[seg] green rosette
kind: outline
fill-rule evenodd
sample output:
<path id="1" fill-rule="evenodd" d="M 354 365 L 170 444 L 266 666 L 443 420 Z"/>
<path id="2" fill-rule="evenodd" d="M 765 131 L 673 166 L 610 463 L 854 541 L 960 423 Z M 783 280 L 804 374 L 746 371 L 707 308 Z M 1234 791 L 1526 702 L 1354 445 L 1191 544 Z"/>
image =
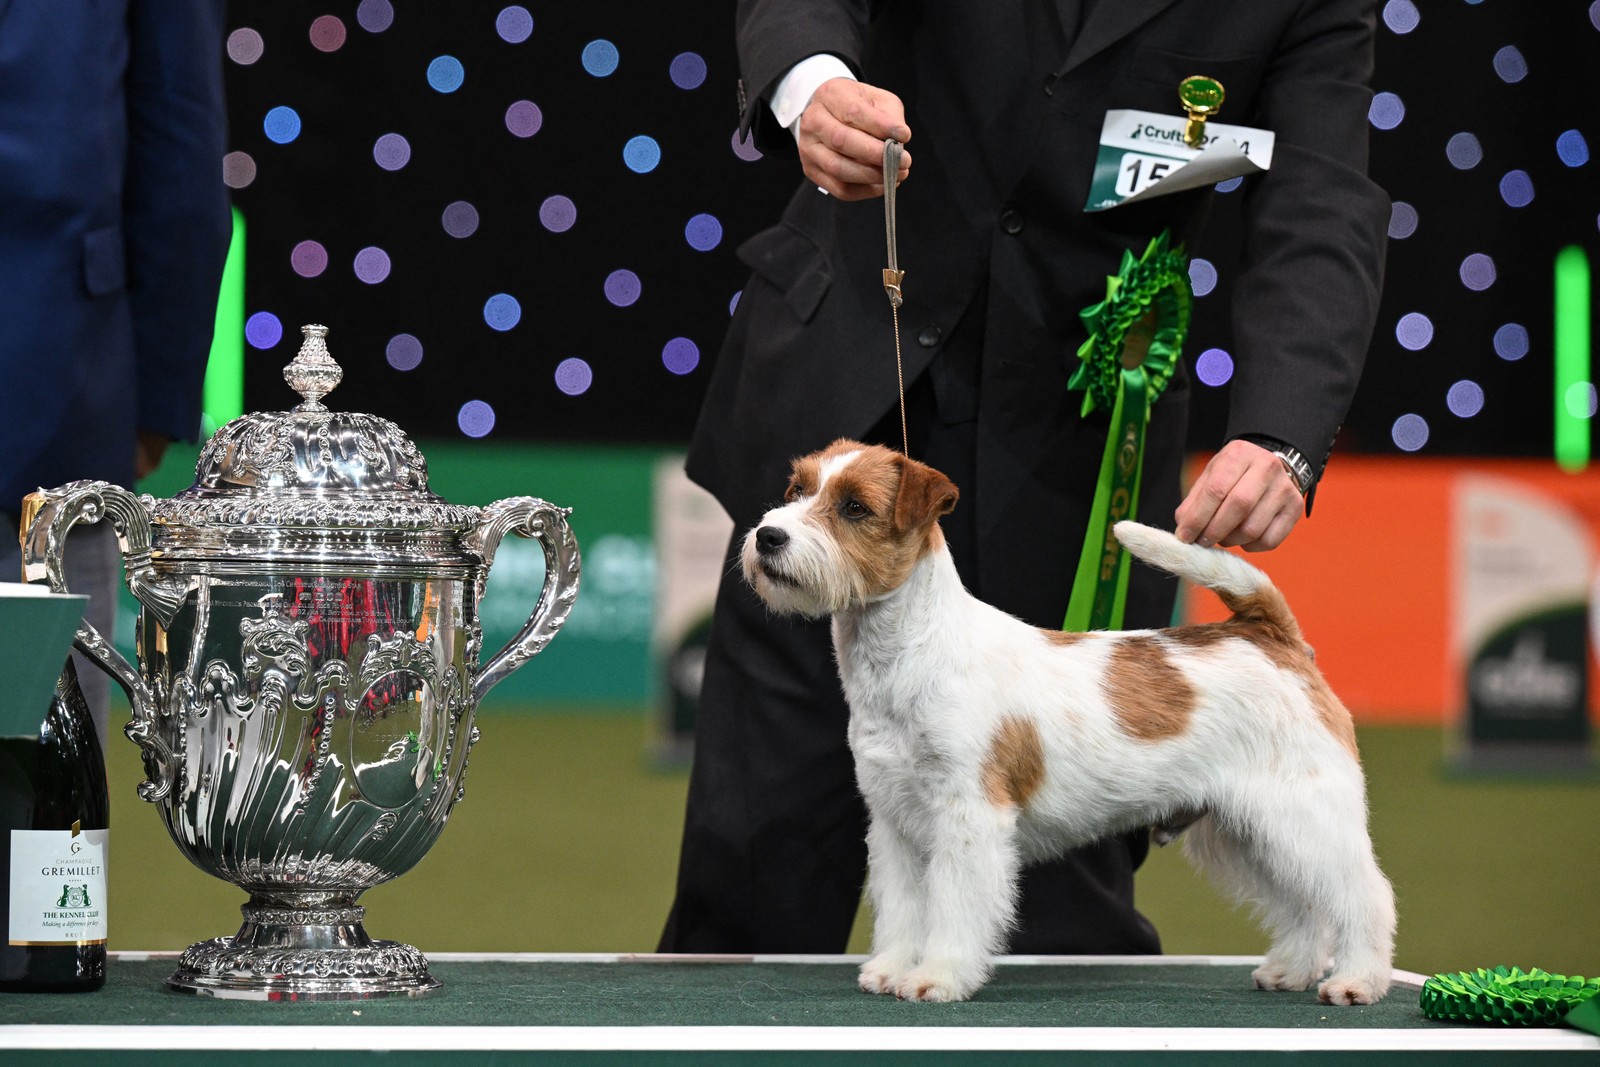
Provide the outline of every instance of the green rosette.
<path id="1" fill-rule="evenodd" d="M 1075 632 L 1121 627 L 1131 560 L 1112 533 L 1113 524 L 1136 515 L 1147 426 L 1152 407 L 1163 392 L 1177 364 L 1190 321 L 1192 292 L 1186 256 L 1181 246 L 1174 248 L 1164 230 L 1138 259 L 1125 250 L 1118 274 L 1107 279 L 1105 300 L 1080 312 L 1088 337 L 1077 352 L 1081 363 L 1069 382 L 1069 389 L 1084 391 L 1083 416 L 1099 410 L 1109 411 L 1109 426 L 1093 503 L 1063 629 Z"/>
<path id="2" fill-rule="evenodd" d="M 1423 1016 L 1444 1021 L 1511 1026 L 1553 1026 L 1565 1022 L 1593 1032 L 1600 1032 L 1600 978 L 1588 979 L 1551 974 L 1535 968 L 1527 970 L 1500 966 L 1490 969 L 1435 975 L 1424 983 L 1419 1001 Z"/>

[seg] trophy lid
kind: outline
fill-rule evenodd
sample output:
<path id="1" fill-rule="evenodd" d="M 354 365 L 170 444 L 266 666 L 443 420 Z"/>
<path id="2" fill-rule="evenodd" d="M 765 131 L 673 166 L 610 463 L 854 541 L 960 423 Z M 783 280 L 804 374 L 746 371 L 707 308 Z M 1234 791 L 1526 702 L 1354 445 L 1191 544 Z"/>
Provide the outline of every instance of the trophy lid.
<path id="1" fill-rule="evenodd" d="M 251 413 L 236 419 L 217 430 L 199 454 L 194 485 L 169 500 L 150 501 L 151 519 L 166 526 L 279 526 L 309 528 L 348 527 L 453 531 L 470 527 L 479 509 L 450 505 L 428 490 L 426 461 L 413 441 L 393 422 L 370 414 L 331 411 L 321 400 L 340 383 L 343 373 L 327 349 L 325 325 L 305 325 L 303 345 L 284 371 L 284 378 L 303 400 L 289 411 Z"/>

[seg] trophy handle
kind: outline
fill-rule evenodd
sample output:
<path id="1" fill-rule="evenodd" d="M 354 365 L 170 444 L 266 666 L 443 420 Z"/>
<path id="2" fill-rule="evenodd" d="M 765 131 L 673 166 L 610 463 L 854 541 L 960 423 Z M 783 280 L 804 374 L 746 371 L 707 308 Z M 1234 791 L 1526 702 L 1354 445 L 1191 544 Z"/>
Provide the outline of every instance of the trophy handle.
<path id="1" fill-rule="evenodd" d="M 544 584 L 532 615 L 512 640 L 479 669 L 472 682 L 474 703 L 544 648 L 565 623 L 578 592 L 580 569 L 578 546 L 567 521 L 570 509 L 560 508 L 532 496 L 503 499 L 485 507 L 477 524 L 464 536 L 468 544 L 482 555 L 484 565 L 476 581 L 477 602 L 481 603 L 496 549 L 507 532 L 541 541 L 545 559 Z"/>
<path id="2" fill-rule="evenodd" d="M 28 528 L 24 549 L 24 579 L 29 582 L 47 581 L 54 593 L 69 592 L 63 570 L 63 551 L 68 531 L 79 522 L 93 524 L 109 517 L 116 533 L 129 587 L 141 604 L 168 626 L 184 600 L 185 588 L 157 577 L 151 562 L 151 530 L 146 512 L 134 494 L 108 482 L 80 481 L 30 495 L 39 508 Z M 85 619 L 78 625 L 73 647 L 110 675 L 127 693 L 133 716 L 124 733 L 142 749 L 148 779 L 137 788 L 141 798 L 153 802 L 170 792 L 178 764 L 173 752 L 155 731 L 158 709 L 154 694 L 138 671 Z"/>

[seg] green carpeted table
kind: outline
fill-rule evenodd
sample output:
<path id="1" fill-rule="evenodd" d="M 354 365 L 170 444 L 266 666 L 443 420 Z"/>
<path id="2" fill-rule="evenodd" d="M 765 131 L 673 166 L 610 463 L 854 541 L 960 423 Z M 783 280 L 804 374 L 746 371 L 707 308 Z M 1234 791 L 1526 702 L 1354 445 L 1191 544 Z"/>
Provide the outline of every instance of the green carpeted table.
<path id="1" fill-rule="evenodd" d="M 432 969 L 445 988 L 425 998 L 268 1004 L 170 993 L 161 981 L 175 967 L 175 954 L 114 953 L 107 987 L 94 995 L 0 995 L 0 1062 L 7 1067 L 81 1067 L 87 1056 L 115 1054 L 117 1067 L 227 1063 L 228 1067 L 378 1063 L 391 1067 L 479 1064 L 668 1065 L 911 1064 L 958 1065 L 1084 1062 L 1229 1064 L 1283 1059 L 1361 1062 L 1364 1067 L 1419 1062 L 1574 1063 L 1577 1056 L 1600 1053 L 1600 1039 L 1574 1031 L 1475 1028 L 1433 1023 L 1417 1011 L 1421 976 L 1398 971 L 1390 997 L 1372 1007 L 1332 1008 L 1305 994 L 1254 991 L 1248 974 L 1255 960 L 1238 957 L 1011 957 L 973 1002 L 912 1005 L 855 989 L 856 957 L 710 957 L 432 954 Z"/>

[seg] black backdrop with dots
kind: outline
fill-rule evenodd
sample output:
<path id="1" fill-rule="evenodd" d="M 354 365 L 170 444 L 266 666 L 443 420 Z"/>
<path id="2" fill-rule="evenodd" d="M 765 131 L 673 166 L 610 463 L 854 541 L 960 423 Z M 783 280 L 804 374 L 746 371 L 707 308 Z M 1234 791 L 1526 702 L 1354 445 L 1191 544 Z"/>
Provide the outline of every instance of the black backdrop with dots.
<path id="1" fill-rule="evenodd" d="M 679 4 L 365 0 L 315 4 L 236 0 L 230 6 L 227 69 L 231 132 L 224 172 L 247 223 L 247 409 L 282 408 L 290 401 L 279 370 L 297 347 L 300 323 L 323 322 L 347 379 L 333 406 L 381 413 L 417 437 L 678 444 L 686 440 L 745 271 L 732 250 L 776 218 L 799 176 L 793 157 L 762 157 L 738 139 L 732 2 Z M 1344 450 L 1452 455 L 1549 455 L 1554 420 L 1552 282 L 1556 253 L 1574 244 L 1600 266 L 1600 164 L 1589 157 L 1600 136 L 1599 109 L 1584 80 L 1600 67 L 1600 0 L 1380 0 L 1370 173 L 1395 199 L 1385 294 L 1365 376 L 1340 441 Z M 1213 448 L 1223 427 L 1231 363 L 1227 313 L 1236 249 L 1238 195 L 1220 193 L 1192 270 L 1198 299 L 1187 354 L 1199 379 L 1191 443 Z M 1560 401 L 1580 417 L 1594 412 L 1594 389 L 1586 384 Z"/>

